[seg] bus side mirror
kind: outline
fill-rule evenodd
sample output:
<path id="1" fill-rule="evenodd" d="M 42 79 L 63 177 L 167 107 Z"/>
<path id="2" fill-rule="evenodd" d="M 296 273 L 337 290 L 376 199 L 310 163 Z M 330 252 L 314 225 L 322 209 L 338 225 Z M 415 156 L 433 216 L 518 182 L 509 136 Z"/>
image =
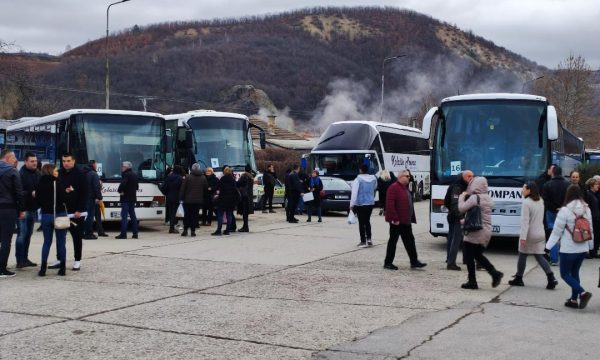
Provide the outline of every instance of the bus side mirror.
<path id="1" fill-rule="evenodd" d="M 422 138 L 427 139 L 429 139 L 430 135 L 432 121 L 433 117 L 437 114 L 438 110 L 438 107 L 432 107 L 426 114 L 423 119 L 422 126 Z"/>
<path id="2" fill-rule="evenodd" d="M 547 108 L 547 122 L 548 140 L 557 140 L 559 136 L 558 121 L 557 113 L 555 107 L 549 105 Z"/>
<path id="3" fill-rule="evenodd" d="M 164 152 L 168 153 L 172 152 L 172 136 L 169 128 L 169 130 L 164 136 L 163 142 Z"/>
<path id="4" fill-rule="evenodd" d="M 193 149 L 194 144 L 193 139 L 193 130 L 189 129 L 188 128 L 185 132 L 185 145 L 186 149 Z"/>
<path id="5" fill-rule="evenodd" d="M 266 135 L 265 131 L 261 129 L 259 132 L 259 136 L 260 146 L 261 149 L 265 149 L 266 147 Z"/>

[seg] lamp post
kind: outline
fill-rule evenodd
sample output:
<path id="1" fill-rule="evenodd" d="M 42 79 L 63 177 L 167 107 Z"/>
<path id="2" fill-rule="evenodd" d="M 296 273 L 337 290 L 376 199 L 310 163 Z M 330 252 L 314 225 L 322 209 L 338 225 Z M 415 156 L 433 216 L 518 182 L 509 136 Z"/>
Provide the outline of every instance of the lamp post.
<path id="1" fill-rule="evenodd" d="M 380 111 L 380 115 L 381 121 L 383 121 L 384 95 L 384 83 L 385 65 L 387 62 L 407 56 L 407 55 L 404 54 L 390 57 L 384 59 L 382 63 L 381 82 L 381 103 L 380 107 L 381 107 Z"/>
<path id="2" fill-rule="evenodd" d="M 528 83 L 531 83 L 537 80 L 544 78 L 544 76 L 539 76 L 539 77 L 525 81 L 522 85 L 522 93 L 526 92 L 525 91 L 525 88 Z"/>
<path id="3" fill-rule="evenodd" d="M 108 47 L 109 37 L 109 11 L 111 6 L 125 2 L 129 1 L 131 0 L 122 0 L 110 4 L 107 8 L 106 15 L 106 27 L 105 50 L 105 56 L 106 60 L 105 67 L 105 105 L 106 109 L 109 109 L 109 57 L 108 53 L 109 51 Z"/>

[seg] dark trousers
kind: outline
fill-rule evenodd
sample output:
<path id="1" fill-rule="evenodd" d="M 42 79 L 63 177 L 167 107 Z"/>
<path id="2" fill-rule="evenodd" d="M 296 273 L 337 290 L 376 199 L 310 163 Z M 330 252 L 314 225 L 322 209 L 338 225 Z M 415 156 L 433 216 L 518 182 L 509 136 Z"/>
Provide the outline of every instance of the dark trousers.
<path id="1" fill-rule="evenodd" d="M 228 232 L 233 230 L 233 225 L 234 221 L 233 210 L 222 210 L 218 208 L 217 207 L 216 213 L 218 226 L 216 232 L 220 233 L 222 228 L 223 222 L 223 217 L 224 213 L 227 218 L 227 223 L 226 230 L 224 231 L 228 231 Z"/>
<path id="2" fill-rule="evenodd" d="M 16 209 L 0 209 L 0 271 L 6 270 L 11 247 L 12 236 L 14 232 L 17 220 L 17 213 Z"/>
<path id="3" fill-rule="evenodd" d="M 193 203 L 183 203 L 184 211 L 184 231 L 187 231 L 188 227 L 193 233 L 197 227 L 199 219 L 199 213 L 201 204 Z"/>
<path id="4" fill-rule="evenodd" d="M 373 207 L 372 205 L 363 205 L 361 206 L 354 206 L 354 212 L 356 213 L 358 220 L 358 225 L 360 237 L 360 241 L 363 242 L 370 241 L 372 237 L 371 231 L 371 227 L 370 218 L 372 213 Z"/>
<path id="5" fill-rule="evenodd" d="M 135 211 L 135 203 L 127 202 L 121 202 L 121 231 L 120 235 L 125 236 L 127 232 L 127 228 L 128 216 L 129 216 L 131 222 L 132 228 L 132 233 L 137 236 L 138 232 L 138 223 Z"/>
<path id="6" fill-rule="evenodd" d="M 456 264 L 456 259 L 462 243 L 463 241 L 463 234 L 461 225 L 459 220 L 455 221 L 449 222 L 449 227 L 447 249 L 447 264 Z"/>
<path id="7" fill-rule="evenodd" d="M 15 253 L 17 264 L 21 264 L 25 263 L 28 259 L 28 253 L 29 249 L 35 221 L 37 217 L 36 211 L 26 211 L 25 218 L 17 220 L 17 234 L 15 246 Z"/>
<path id="8" fill-rule="evenodd" d="M 250 205 L 249 200 L 247 197 L 242 197 L 240 205 L 241 214 L 243 219 L 243 228 L 248 228 L 248 218 L 250 209 L 249 208 Z"/>
<path id="9" fill-rule="evenodd" d="M 85 223 L 84 217 L 83 219 L 82 217 L 78 219 L 72 218 L 71 220 L 71 224 L 69 228 L 69 231 L 73 240 L 74 254 L 75 261 L 81 261 L 82 255 L 82 241 Z M 59 256 L 57 252 L 57 259 L 59 259 Z"/>
<path id="10" fill-rule="evenodd" d="M 476 266 L 475 261 L 477 261 L 488 273 L 493 274 L 496 270 L 489 260 L 483 255 L 485 248 L 483 245 L 470 243 L 465 241 L 463 244 L 463 254 L 465 262 L 467 267 L 468 273 L 468 280 L 471 282 L 476 282 Z"/>
<path id="11" fill-rule="evenodd" d="M 167 218 L 167 222 L 168 220 L 171 229 L 175 228 L 174 227 L 177 223 L 177 219 L 176 215 L 177 209 L 179 205 L 179 202 L 168 202 L 166 206 Z"/>
<path id="12" fill-rule="evenodd" d="M 411 265 L 418 262 L 418 257 L 413 233 L 411 224 L 402 224 L 396 225 L 390 224 L 389 233 L 390 237 L 389 237 L 384 265 L 392 264 L 394 260 L 398 238 L 401 237 L 408 256 L 410 260 Z"/>
<path id="13" fill-rule="evenodd" d="M 87 237 L 93 235 L 93 226 L 95 214 L 95 209 L 96 205 L 95 202 L 95 198 L 88 198 L 87 203 L 86 210 L 88 215 L 85 219 L 84 224 L 84 236 Z"/>
<path id="14" fill-rule="evenodd" d="M 267 209 L 267 203 L 268 205 L 268 210 L 272 210 L 273 209 L 272 204 L 274 192 L 274 189 L 265 187 L 264 190 L 264 203 L 262 209 L 265 210 Z"/>
<path id="15" fill-rule="evenodd" d="M 293 219 L 297 208 L 299 203 L 300 194 L 298 193 L 292 192 L 288 194 L 288 200 L 287 204 L 288 206 L 286 210 L 287 216 L 287 220 L 289 221 Z"/>
<path id="16" fill-rule="evenodd" d="M 594 240 L 593 250 L 596 252 L 599 250 L 600 246 L 600 221 L 593 221 L 593 226 Z"/>
<path id="17" fill-rule="evenodd" d="M 212 221 L 212 219 L 214 211 L 214 206 L 212 202 L 212 195 L 210 195 L 210 196 L 204 199 L 204 202 L 202 206 L 202 215 L 201 220 L 203 224 L 210 224 Z"/>

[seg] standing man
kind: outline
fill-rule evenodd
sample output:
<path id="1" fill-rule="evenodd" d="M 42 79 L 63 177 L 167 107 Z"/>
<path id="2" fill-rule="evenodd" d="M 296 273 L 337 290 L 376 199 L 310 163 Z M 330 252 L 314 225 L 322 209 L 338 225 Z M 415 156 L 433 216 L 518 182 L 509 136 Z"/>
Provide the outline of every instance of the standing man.
<path id="1" fill-rule="evenodd" d="M 16 268 L 33 267 L 38 266 L 28 259 L 28 252 L 36 218 L 38 206 L 34 196 L 34 191 L 41 177 L 41 173 L 37 169 L 38 160 L 35 154 L 31 152 L 26 152 L 24 160 L 24 165 L 19 172 L 23 189 L 23 195 L 25 203 L 25 217 L 17 220 L 17 233 L 15 254 L 17 262 Z"/>
<path id="2" fill-rule="evenodd" d="M 138 239 L 138 223 L 135 211 L 135 206 L 137 199 L 137 191 L 139 188 L 139 184 L 137 176 L 132 170 L 132 163 L 128 161 L 124 161 L 122 164 L 122 180 L 118 187 L 118 191 L 120 195 L 121 209 L 121 231 L 119 235 L 114 238 L 119 239 L 127 239 L 127 229 L 128 215 L 130 218 L 133 232 L 132 239 Z"/>
<path id="3" fill-rule="evenodd" d="M 552 178 L 544 184 L 542 191 L 542 197 L 544 200 L 546 224 L 550 233 L 552 232 L 557 215 L 565 200 L 566 191 L 570 184 L 562 175 L 562 168 L 559 166 L 552 166 Z M 559 260 L 559 245 L 557 244 L 550 250 L 550 264 L 556 266 Z"/>
<path id="4" fill-rule="evenodd" d="M 456 181 L 448 187 L 444 201 L 444 204 L 448 210 L 447 220 L 449 225 L 447 244 L 447 270 L 455 270 L 460 271 L 461 269 L 456 263 L 457 255 L 463 240 L 463 233 L 460 221 L 465 217 L 458 209 L 458 199 L 461 194 L 466 191 L 468 185 L 474 176 L 473 172 L 469 170 L 466 170 L 457 175 Z"/>
<path id="5" fill-rule="evenodd" d="M 398 267 L 393 264 L 398 238 L 401 237 L 410 260 L 411 269 L 426 267 L 426 263 L 421 263 L 418 258 L 414 237 L 411 224 L 416 222 L 412 199 L 408 186 L 410 179 L 410 175 L 408 170 L 402 170 L 399 174 L 398 180 L 388 188 L 386 196 L 385 221 L 390 223 L 390 236 L 387 247 L 386 257 L 384 261 L 384 268 L 391 270 L 398 270 Z"/>
<path id="6" fill-rule="evenodd" d="M 299 167 L 296 163 L 293 168 L 288 177 L 289 189 L 286 188 L 288 195 L 288 217 L 287 221 L 291 223 L 296 223 L 300 221 L 294 216 L 300 200 L 300 198 L 303 194 L 303 186 L 301 181 L 298 175 L 299 171 Z"/>
<path id="7" fill-rule="evenodd" d="M 72 215 L 71 224 L 69 230 L 73 240 L 74 250 L 74 256 L 75 260 L 73 266 L 74 271 L 80 271 L 82 255 L 82 241 L 85 223 L 85 218 L 80 215 L 87 211 L 88 187 L 86 179 L 86 174 L 76 166 L 76 160 L 73 154 L 69 153 L 65 153 L 62 157 L 62 167 L 59 172 L 58 180 L 65 186 L 66 196 L 65 204 L 69 215 Z"/>
<path id="8" fill-rule="evenodd" d="M 15 273 L 7 269 L 7 264 L 10 252 L 12 236 L 18 216 L 21 219 L 25 217 L 25 206 L 21 181 L 19 173 L 16 169 L 17 160 L 13 151 L 5 149 L 0 152 L 0 278 L 15 276 Z"/>
<path id="9" fill-rule="evenodd" d="M 87 211 L 88 215 L 85 220 L 84 235 L 84 239 L 89 240 L 96 240 L 98 237 L 94 235 L 93 230 L 94 219 L 96 214 L 96 209 L 102 199 L 101 186 L 99 177 L 97 173 L 97 165 L 95 160 L 90 160 L 86 169 L 84 170 L 86 175 L 86 180 L 88 188 Z M 103 234 L 103 230 L 101 220 L 96 219 L 98 223 L 98 231 L 99 235 Z"/>
<path id="10" fill-rule="evenodd" d="M 269 164 L 264 174 L 262 179 L 264 191 L 264 194 L 263 213 L 276 213 L 273 209 L 272 204 L 274 193 L 274 189 L 277 179 L 273 164 Z M 267 208 L 267 202 L 268 204 L 268 211 Z"/>

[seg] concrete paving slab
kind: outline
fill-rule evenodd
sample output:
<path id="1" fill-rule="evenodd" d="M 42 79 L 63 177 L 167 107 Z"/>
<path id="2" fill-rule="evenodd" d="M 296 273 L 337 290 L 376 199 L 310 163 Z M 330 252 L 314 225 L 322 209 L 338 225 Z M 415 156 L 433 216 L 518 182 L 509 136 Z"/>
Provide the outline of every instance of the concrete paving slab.
<path id="1" fill-rule="evenodd" d="M 203 335 L 209 334 L 216 336 L 314 350 L 323 350 L 342 341 L 348 341 L 365 336 L 374 329 L 397 324 L 414 314 L 414 310 L 378 307 L 330 304 L 315 302 L 261 299 L 201 294 L 190 294 L 183 296 L 89 317 L 89 320 L 113 324 L 123 324 L 155 329 Z"/>
<path id="2" fill-rule="evenodd" d="M 36 328 L 41 326 L 64 321 L 63 319 L 55 318 L 54 317 L 38 316 L 24 314 L 10 313 L 0 311 L 0 336 L 28 329 Z"/>
<path id="3" fill-rule="evenodd" d="M 307 359 L 312 355 L 310 351 L 245 342 L 174 333 L 131 328 L 77 321 L 68 322 L 25 331 L 0 338 L 0 352 L 2 359 L 88 359 L 92 360 L 119 359 L 127 360 L 132 359 L 271 359 Z"/>
<path id="4" fill-rule="evenodd" d="M 395 358 L 380 355 L 372 354 L 353 353 L 349 352 L 339 351 L 326 351 L 313 354 L 312 359 L 319 360 L 319 359 L 336 360 L 395 360 Z"/>

